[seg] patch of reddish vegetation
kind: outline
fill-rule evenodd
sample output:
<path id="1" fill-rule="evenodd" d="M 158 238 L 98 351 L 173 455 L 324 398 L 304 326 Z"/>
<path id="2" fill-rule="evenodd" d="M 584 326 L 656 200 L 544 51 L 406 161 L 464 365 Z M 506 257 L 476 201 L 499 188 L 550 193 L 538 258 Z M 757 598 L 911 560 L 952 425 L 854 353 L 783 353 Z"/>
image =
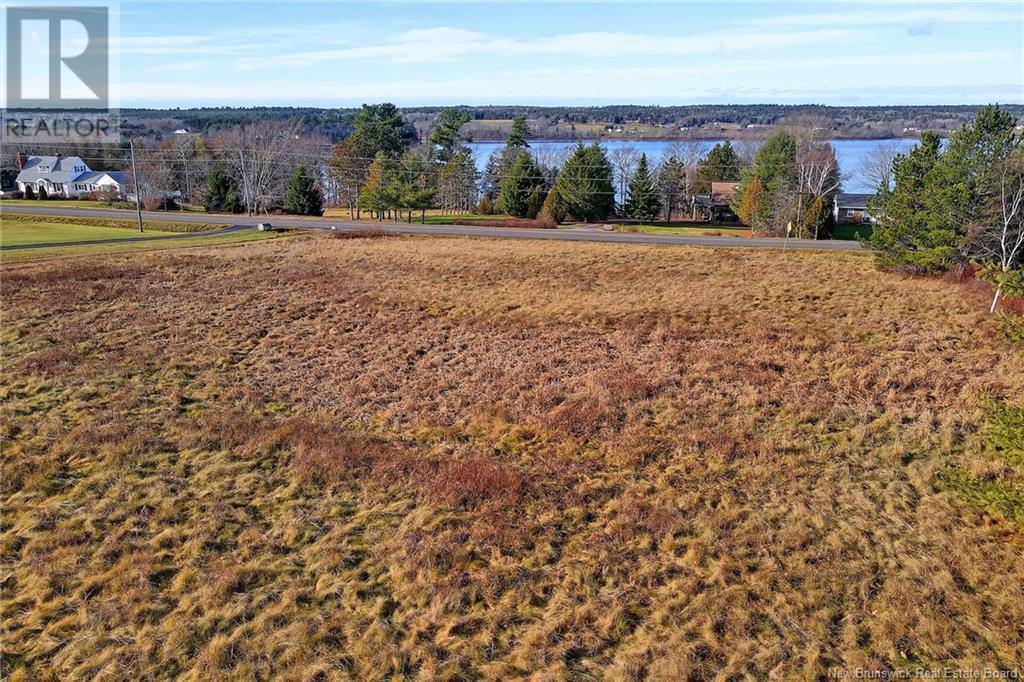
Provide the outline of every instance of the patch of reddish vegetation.
<path id="1" fill-rule="evenodd" d="M 470 504 L 496 500 L 511 500 L 518 496 L 523 486 L 522 476 L 492 457 L 473 456 L 444 462 L 428 484 L 428 490 L 434 496 L 450 503 L 463 504 Z"/>

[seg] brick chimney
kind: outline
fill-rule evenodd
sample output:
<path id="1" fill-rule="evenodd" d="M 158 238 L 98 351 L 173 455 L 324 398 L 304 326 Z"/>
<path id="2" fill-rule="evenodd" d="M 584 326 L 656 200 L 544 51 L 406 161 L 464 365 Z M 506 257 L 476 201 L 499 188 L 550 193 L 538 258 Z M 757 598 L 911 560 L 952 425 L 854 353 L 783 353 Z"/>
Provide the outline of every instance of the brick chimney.
<path id="1" fill-rule="evenodd" d="M 27 162 L 27 155 L 21 152 L 17 153 L 17 163 L 19 170 L 23 170 Z"/>

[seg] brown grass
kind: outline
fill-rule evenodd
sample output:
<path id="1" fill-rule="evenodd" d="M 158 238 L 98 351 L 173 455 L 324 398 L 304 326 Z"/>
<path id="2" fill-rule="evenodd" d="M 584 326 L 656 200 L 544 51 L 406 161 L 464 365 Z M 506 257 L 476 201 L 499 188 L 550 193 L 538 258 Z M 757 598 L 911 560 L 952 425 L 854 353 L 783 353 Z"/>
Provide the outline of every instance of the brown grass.
<path id="1" fill-rule="evenodd" d="M 352 230 L 345 230 L 332 232 L 332 236 L 337 239 L 364 239 L 385 238 L 398 237 L 398 235 L 378 227 L 371 227 Z"/>
<path id="2" fill-rule="evenodd" d="M 642 246 L 421 238 L 335 240 L 313 235 L 233 247 L 5 267 L 2 311 L 0 597 L 5 674 L 12 679 L 241 678 L 328 679 L 411 678 L 817 679 L 830 669 L 1013 668 L 1024 665 L 1024 536 L 1014 515 L 1023 479 L 1010 445 L 986 446 L 986 404 L 1022 401 L 1024 358 L 996 336 L 981 290 L 876 272 L 865 254 L 681 249 Z"/>

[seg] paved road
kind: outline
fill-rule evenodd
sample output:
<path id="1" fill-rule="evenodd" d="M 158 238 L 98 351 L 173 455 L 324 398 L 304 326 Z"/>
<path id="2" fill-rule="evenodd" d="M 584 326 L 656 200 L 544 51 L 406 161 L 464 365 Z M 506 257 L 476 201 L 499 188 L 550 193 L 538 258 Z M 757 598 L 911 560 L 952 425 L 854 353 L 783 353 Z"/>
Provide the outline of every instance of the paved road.
<path id="1" fill-rule="evenodd" d="M 291 216 L 274 216 L 264 219 L 279 227 L 293 229 L 308 229 L 350 231 L 364 230 L 371 227 L 399 234 L 421 234 L 447 236 L 472 236 L 494 238 L 605 242 L 745 248 L 782 248 L 783 243 L 781 239 L 670 235 L 621 232 L 609 232 L 591 229 L 556 229 L 508 228 L 460 225 L 428 225 L 384 222 L 374 223 Z M 253 228 L 261 218 L 220 214 L 143 212 L 144 219 L 173 222 L 207 223 L 215 225 L 229 225 L 229 229 Z M 134 211 L 115 209 L 53 207 L 19 205 L 0 208 L 0 217 L 4 212 L 41 215 L 134 219 Z M 787 244 L 790 249 L 840 250 L 861 250 L 859 242 L 836 240 L 819 241 L 790 239 Z M 212 234 L 205 232 L 188 234 Z"/>

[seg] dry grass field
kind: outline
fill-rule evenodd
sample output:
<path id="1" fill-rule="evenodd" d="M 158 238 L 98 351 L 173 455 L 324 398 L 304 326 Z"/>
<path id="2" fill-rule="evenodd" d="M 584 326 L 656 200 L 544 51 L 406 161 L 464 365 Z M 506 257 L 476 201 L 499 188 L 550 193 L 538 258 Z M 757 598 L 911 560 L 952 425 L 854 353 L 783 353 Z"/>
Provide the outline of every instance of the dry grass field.
<path id="1" fill-rule="evenodd" d="M 947 282 L 879 274 L 868 255 L 427 238 L 343 239 L 305 235 L 226 247 L 69 259 L 5 267 L 2 272 L 0 612 L 4 675 L 12 680 L 219 679 L 816 679 L 831 669 L 1018 668 L 1024 664 L 1024 426 L 1024 356 L 999 339 L 977 293 Z"/>

